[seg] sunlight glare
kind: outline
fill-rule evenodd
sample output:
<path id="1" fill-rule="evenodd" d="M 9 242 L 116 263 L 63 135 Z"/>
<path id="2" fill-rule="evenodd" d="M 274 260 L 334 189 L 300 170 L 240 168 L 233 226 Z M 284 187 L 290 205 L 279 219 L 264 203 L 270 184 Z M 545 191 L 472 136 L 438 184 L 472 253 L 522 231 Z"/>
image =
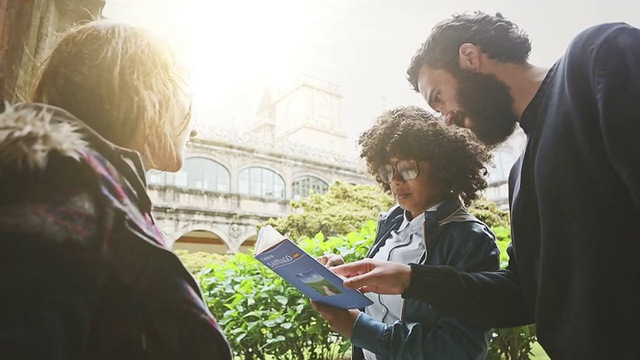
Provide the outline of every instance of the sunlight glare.
<path id="1" fill-rule="evenodd" d="M 285 82 L 293 76 L 290 69 L 297 51 L 308 32 L 311 14 L 304 1 L 288 0 L 263 1 L 259 0 L 236 1 L 192 2 L 191 6 L 184 7 L 178 20 L 188 35 L 187 44 L 182 44 L 186 51 L 183 55 L 183 60 L 190 69 L 194 98 L 194 106 L 205 107 L 221 99 L 230 88 L 239 83 L 250 81 L 265 82 L 269 84 Z"/>

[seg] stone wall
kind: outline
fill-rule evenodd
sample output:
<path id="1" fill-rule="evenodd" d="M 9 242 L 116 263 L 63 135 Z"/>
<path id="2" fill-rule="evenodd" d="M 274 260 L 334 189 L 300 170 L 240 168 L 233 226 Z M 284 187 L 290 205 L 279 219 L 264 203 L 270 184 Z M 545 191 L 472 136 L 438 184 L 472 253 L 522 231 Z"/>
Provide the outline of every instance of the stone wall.
<path id="1" fill-rule="evenodd" d="M 56 41 L 56 36 L 78 23 L 100 17 L 105 4 L 105 0 L 0 0 L 0 103 L 28 100 L 39 67 L 47 55 L 50 48 Z"/>
<path id="2" fill-rule="evenodd" d="M 225 193 L 171 186 L 149 184 L 149 194 L 153 204 L 153 214 L 169 245 L 173 247 L 177 240 L 188 243 L 188 247 L 179 244 L 178 248 L 194 249 L 195 244 L 199 244 L 201 251 L 224 253 L 235 253 L 252 244 L 256 236 L 256 225 L 269 219 L 285 216 L 291 213 L 290 201 L 294 198 L 291 185 L 296 178 L 305 175 L 315 176 L 330 184 L 337 180 L 348 183 L 359 184 L 374 184 L 373 179 L 365 173 L 362 161 L 358 162 L 353 159 L 342 159 L 325 152 L 323 157 L 310 149 L 293 148 L 294 144 L 267 143 L 227 133 L 223 136 L 214 132 L 198 129 L 199 136 L 189 142 L 186 157 L 202 157 L 219 163 L 229 170 L 231 183 L 229 191 Z M 270 169 L 282 177 L 286 186 L 284 198 L 272 198 L 240 194 L 237 187 L 237 175 L 240 170 L 250 166 L 257 166 Z M 204 243 L 210 244 L 204 249 Z"/>

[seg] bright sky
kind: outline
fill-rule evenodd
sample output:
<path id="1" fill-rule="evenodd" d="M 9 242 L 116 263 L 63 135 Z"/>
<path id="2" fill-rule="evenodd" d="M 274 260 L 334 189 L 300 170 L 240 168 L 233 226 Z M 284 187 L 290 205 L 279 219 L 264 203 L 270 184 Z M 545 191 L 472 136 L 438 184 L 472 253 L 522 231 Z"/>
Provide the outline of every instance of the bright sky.
<path id="1" fill-rule="evenodd" d="M 561 55 L 569 41 L 582 29 L 601 22 L 624 21 L 640 27 L 640 5 L 633 0 L 539 0 L 533 1 L 505 0 L 447 0 L 443 1 L 409 0 L 107 0 L 103 13 L 106 17 L 151 29 L 173 42 L 192 72 L 197 121 L 217 126 L 245 129 L 253 122 L 265 85 L 275 90 L 300 74 L 306 74 L 339 86 L 342 96 L 342 119 L 348 134 L 353 139 L 371 123 L 384 109 L 402 105 L 426 106 L 416 93 L 411 91 L 405 77 L 405 71 L 412 55 L 436 23 L 454 13 L 467 10 L 500 11 L 506 17 L 520 25 L 529 35 L 533 44 L 531 63 L 549 66 Z"/>

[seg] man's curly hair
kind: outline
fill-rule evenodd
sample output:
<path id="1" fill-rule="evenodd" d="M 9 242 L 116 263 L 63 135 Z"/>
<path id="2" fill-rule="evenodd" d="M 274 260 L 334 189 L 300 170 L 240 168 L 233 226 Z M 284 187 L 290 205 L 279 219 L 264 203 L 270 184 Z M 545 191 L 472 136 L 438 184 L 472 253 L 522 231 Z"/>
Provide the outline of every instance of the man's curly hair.
<path id="1" fill-rule="evenodd" d="M 396 108 L 385 112 L 377 118 L 375 124 L 360 135 L 358 143 L 361 147 L 360 157 L 366 160 L 368 170 L 385 191 L 390 192 L 390 185 L 382 182 L 377 171 L 380 166 L 388 163 L 390 158 L 409 159 L 429 161 L 431 168 L 431 176 L 444 193 L 460 197 L 465 205 L 469 206 L 487 186 L 486 176 L 487 172 L 486 165 L 493 159 L 488 149 L 476 141 L 472 133 L 465 129 L 448 127 L 427 111 L 418 107 L 410 106 Z"/>
<path id="2" fill-rule="evenodd" d="M 412 58 L 407 71 L 407 78 L 414 90 L 418 91 L 418 75 L 424 65 L 432 69 L 444 69 L 454 73 L 459 69 L 458 54 L 459 47 L 466 42 L 476 45 L 491 58 L 502 62 L 523 63 L 527 60 L 531 50 L 531 43 L 527 34 L 514 23 L 506 19 L 499 12 L 495 16 L 479 11 L 455 14 L 450 18 L 443 21 L 434 26 L 429 37 L 420 47 Z"/>

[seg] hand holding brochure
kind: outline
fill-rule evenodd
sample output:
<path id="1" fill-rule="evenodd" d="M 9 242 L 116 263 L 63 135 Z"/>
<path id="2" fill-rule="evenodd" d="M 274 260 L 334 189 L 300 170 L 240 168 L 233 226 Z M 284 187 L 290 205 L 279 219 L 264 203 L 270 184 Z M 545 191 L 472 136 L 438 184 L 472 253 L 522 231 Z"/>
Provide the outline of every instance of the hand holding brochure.
<path id="1" fill-rule="evenodd" d="M 303 250 L 293 242 L 285 237 L 270 225 L 266 225 L 260 229 L 254 252 L 254 257 L 314 301 L 344 309 L 351 309 L 362 308 L 372 304 L 372 301 L 357 290 L 344 288 L 343 280 Z"/>

